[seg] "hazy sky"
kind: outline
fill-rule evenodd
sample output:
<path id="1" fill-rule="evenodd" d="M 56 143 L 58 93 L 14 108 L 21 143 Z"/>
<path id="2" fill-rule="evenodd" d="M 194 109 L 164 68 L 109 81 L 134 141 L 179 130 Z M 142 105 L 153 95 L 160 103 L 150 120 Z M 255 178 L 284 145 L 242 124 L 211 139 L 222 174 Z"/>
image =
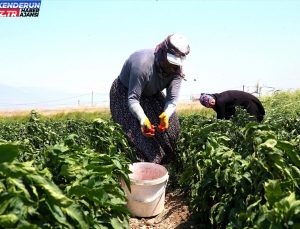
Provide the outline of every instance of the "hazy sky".
<path id="1" fill-rule="evenodd" d="M 1 69 L 0 83 L 12 86 L 25 86 L 49 88 L 79 93 L 94 91 L 108 94 L 112 82 L 118 75 L 126 58 L 134 51 L 145 48 L 153 48 L 169 34 L 174 33 L 184 34 L 190 40 L 191 52 L 187 58 L 185 67 L 188 81 L 183 82 L 181 96 L 203 92 L 217 92 L 229 89 L 242 89 L 242 85 L 253 86 L 258 82 L 263 86 L 274 87 L 278 89 L 300 88 L 300 1 L 286 0 L 279 1 L 239 0 L 224 1 L 177 0 L 42 0 L 40 14 L 38 18 L 0 18 L 0 65 Z"/>

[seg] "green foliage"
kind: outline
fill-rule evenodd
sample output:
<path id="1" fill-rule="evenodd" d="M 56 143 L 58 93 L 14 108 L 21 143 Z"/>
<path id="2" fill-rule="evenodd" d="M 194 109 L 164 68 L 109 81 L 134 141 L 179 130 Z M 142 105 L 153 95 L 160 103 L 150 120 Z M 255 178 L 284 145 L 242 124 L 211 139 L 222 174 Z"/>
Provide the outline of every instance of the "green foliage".
<path id="1" fill-rule="evenodd" d="M 298 118 L 293 116 L 297 110 L 286 115 L 282 107 L 277 107 L 277 111 L 267 112 L 267 116 L 263 123 L 251 122 L 249 115 L 239 108 L 237 115 L 230 120 L 222 120 L 210 119 L 200 115 L 181 117 L 181 133 L 177 150 L 179 155 L 178 160 L 181 186 L 189 195 L 191 209 L 200 222 L 210 228 L 298 228 L 300 220 L 300 211 L 299 207 L 300 191 L 299 187 L 300 183 L 299 128 Z"/>
<path id="2" fill-rule="evenodd" d="M 69 198 L 49 179 L 51 176 L 50 172 L 46 170 L 41 171 L 32 166 L 32 162 L 18 162 L 16 158 L 18 150 L 17 145 L 10 144 L 0 144 L 0 156 L 1 160 L 0 167 L 0 226 L 7 228 L 13 228 L 26 226 L 52 228 L 50 227 L 67 228 L 75 228 L 71 225 L 81 225 L 77 228 L 88 228 L 88 224 L 84 221 L 84 217 L 83 213 L 79 211 L 79 208 L 75 206 L 75 202 Z M 13 155 L 10 159 L 4 154 L 9 154 Z M 76 215 L 76 217 L 69 218 L 70 215 Z"/>
<path id="3" fill-rule="evenodd" d="M 5 128 L 0 128 L 0 227 L 25 228 L 129 228 L 128 219 L 129 213 L 125 207 L 126 197 L 120 185 L 121 178 L 129 185 L 128 170 L 129 161 L 128 156 L 133 157 L 131 150 L 120 127 L 112 122 L 100 119 L 92 120 L 44 120 L 33 110 L 27 122 L 6 122 L 0 123 Z"/>
<path id="4" fill-rule="evenodd" d="M 89 223 L 95 227 L 100 227 L 104 225 L 108 226 L 118 222 L 121 226 L 128 227 L 128 221 L 127 217 L 129 213 L 125 207 L 126 201 L 124 193 L 119 184 L 119 180 L 122 179 L 129 185 L 129 164 L 125 157 L 117 154 L 113 156 L 106 154 L 101 154 L 86 148 L 82 148 L 77 145 L 74 139 L 76 135 L 71 135 L 66 139 L 65 144 L 56 145 L 50 148 L 47 152 L 48 161 L 47 166 L 53 173 L 55 178 L 55 182 L 60 184 L 60 186 L 81 208 L 83 212 L 89 212 L 86 216 Z"/>
<path id="5" fill-rule="evenodd" d="M 294 92 L 278 92 L 272 95 L 273 96 L 264 97 L 262 98 L 263 104 L 265 107 L 267 111 L 267 118 L 272 118 L 276 117 L 277 118 L 281 118 L 282 116 L 290 118 L 294 118 L 299 117 L 300 111 L 300 106 L 299 102 L 300 98 L 300 90 L 298 90 Z"/>
<path id="6" fill-rule="evenodd" d="M 5 228 L 128 228 L 129 212 L 125 209 L 126 197 L 120 186 L 120 179 L 124 180 L 129 186 L 128 165 L 135 157 L 120 127 L 109 119 L 77 114 L 73 116 L 58 116 L 54 118 L 44 118 L 33 110 L 28 119 L 0 120 L 0 227 Z M 277 93 L 273 96 L 261 98 L 266 109 L 266 116 L 262 123 L 253 122 L 248 114 L 241 108 L 231 120 L 216 120 L 213 112 L 185 113 L 180 114 L 181 132 L 177 147 L 178 162 L 169 171 L 174 186 L 178 185 L 188 194 L 191 210 L 200 223 L 208 228 L 299 228 L 300 222 L 300 119 L 299 90 L 294 93 Z"/>

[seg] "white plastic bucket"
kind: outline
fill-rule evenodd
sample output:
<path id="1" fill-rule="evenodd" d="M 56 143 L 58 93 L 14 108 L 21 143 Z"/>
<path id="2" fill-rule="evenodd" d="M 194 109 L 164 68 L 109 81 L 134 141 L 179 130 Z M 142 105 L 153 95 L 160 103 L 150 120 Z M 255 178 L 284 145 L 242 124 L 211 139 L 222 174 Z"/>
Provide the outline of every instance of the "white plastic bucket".
<path id="1" fill-rule="evenodd" d="M 157 215 L 164 210 L 165 194 L 166 187 L 169 177 L 167 169 L 163 166 L 158 164 L 146 162 L 137 162 L 130 165 L 131 174 L 129 174 L 130 181 L 131 187 L 131 193 L 128 189 L 124 181 L 121 181 L 122 188 L 123 188 L 126 194 L 128 199 L 127 206 L 128 210 L 135 216 L 140 217 L 149 217 Z"/>

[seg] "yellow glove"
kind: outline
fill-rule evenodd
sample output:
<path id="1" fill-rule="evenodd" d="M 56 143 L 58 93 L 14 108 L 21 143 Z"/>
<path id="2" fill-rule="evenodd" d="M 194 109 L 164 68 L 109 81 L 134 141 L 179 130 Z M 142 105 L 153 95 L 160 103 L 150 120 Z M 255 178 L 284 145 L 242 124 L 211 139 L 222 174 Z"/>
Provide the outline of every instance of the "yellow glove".
<path id="1" fill-rule="evenodd" d="M 159 130 L 162 132 L 166 131 L 169 127 L 169 116 L 168 118 L 165 112 L 162 112 L 160 116 L 159 115 L 160 122 L 159 126 Z"/>
<path id="2" fill-rule="evenodd" d="M 155 135 L 155 131 L 154 127 L 150 122 L 148 118 L 146 118 L 141 124 L 141 130 L 143 135 L 147 137 L 153 137 Z"/>

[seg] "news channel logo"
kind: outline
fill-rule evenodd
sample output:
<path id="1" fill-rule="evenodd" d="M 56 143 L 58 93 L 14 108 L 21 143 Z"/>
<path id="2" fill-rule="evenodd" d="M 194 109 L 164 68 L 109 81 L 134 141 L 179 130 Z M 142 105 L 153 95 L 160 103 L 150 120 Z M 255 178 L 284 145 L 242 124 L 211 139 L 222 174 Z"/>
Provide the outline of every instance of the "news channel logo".
<path id="1" fill-rule="evenodd" d="M 12 1 L 6 0 L 0 0 L 0 17 L 38 17 L 41 5 L 41 0 L 10 0 Z"/>

